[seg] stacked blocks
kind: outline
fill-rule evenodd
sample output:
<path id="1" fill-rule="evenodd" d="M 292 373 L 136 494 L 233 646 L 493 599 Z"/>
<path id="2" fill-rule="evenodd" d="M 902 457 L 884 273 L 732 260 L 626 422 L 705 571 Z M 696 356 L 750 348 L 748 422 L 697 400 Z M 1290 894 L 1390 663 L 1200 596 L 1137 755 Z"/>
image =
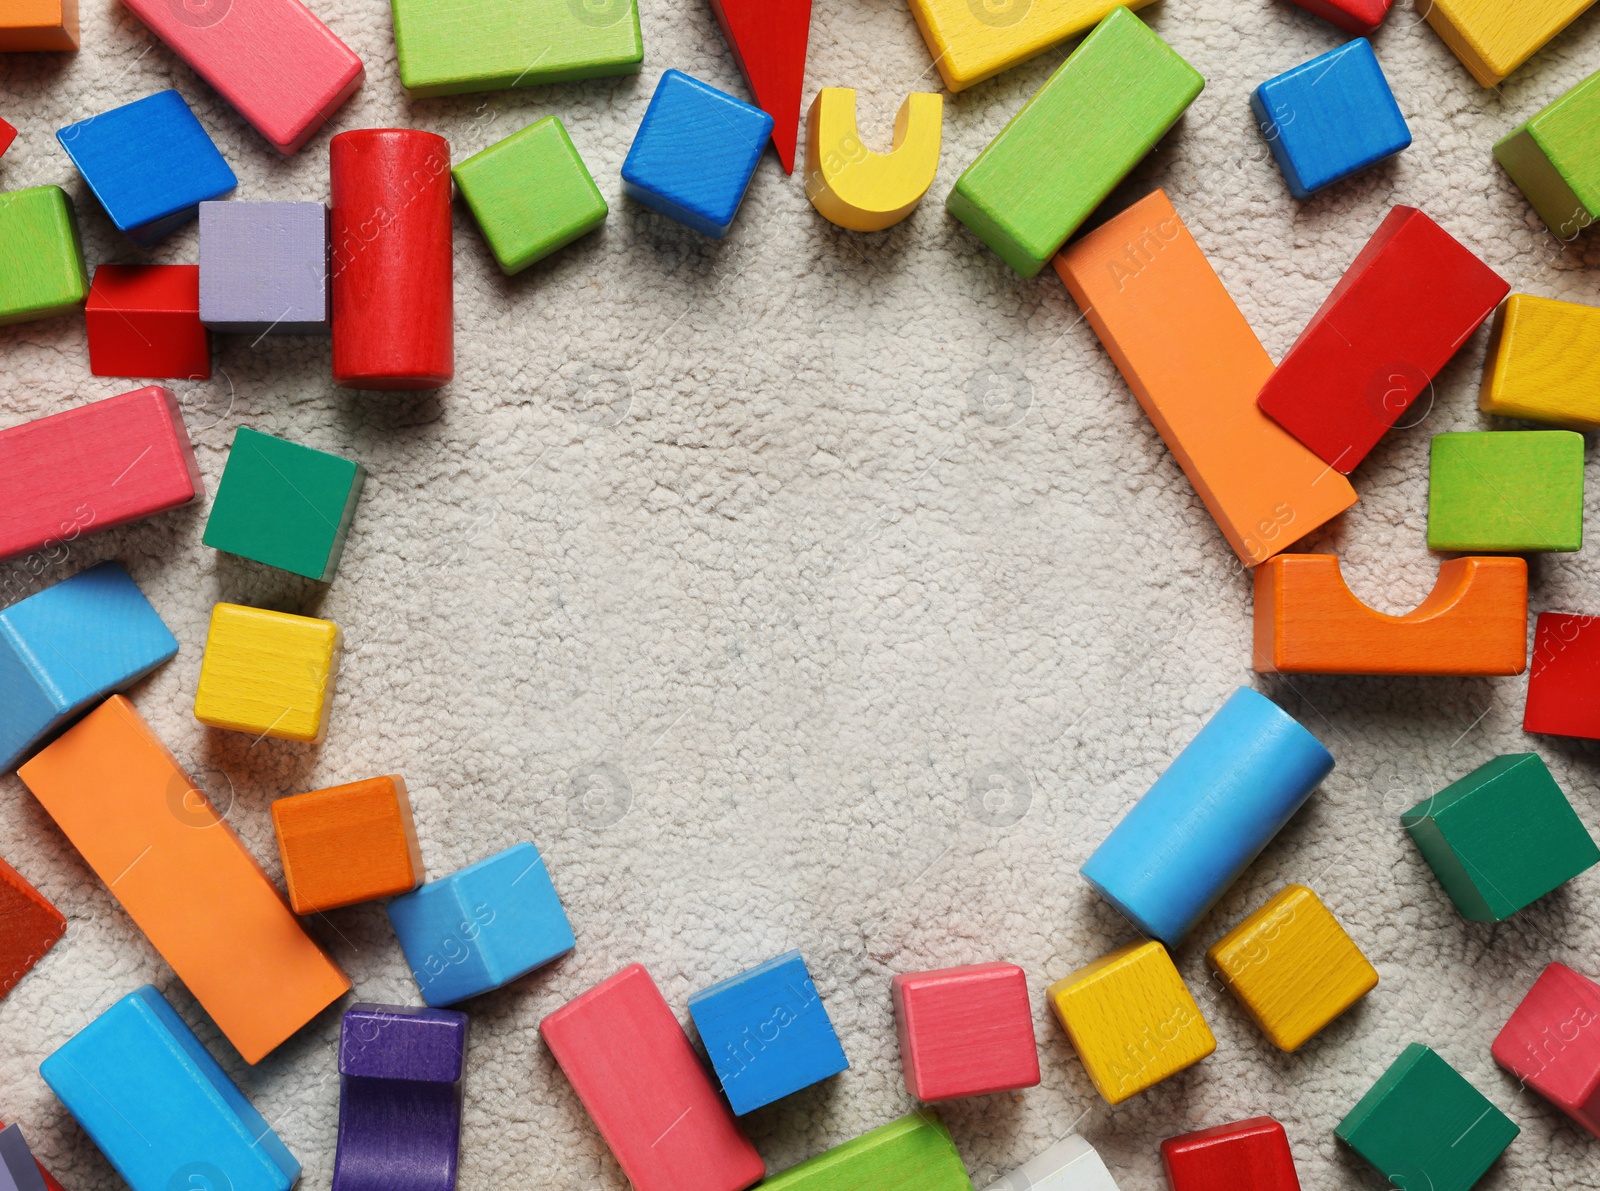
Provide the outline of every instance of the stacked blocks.
<path id="1" fill-rule="evenodd" d="M 1600 308 L 1514 293 L 1501 307 L 1495 317 L 1479 399 L 1480 409 L 1491 414 L 1548 424 L 1578 431 L 1600 429 Z"/>
<path id="2" fill-rule="evenodd" d="M 87 301 L 86 316 L 91 372 L 97 376 L 196 380 L 210 378 L 212 370 L 210 334 L 200 319 L 200 266 L 191 265 L 156 265 L 134 266 L 103 264 L 96 268 Z"/>
<path id="3" fill-rule="evenodd" d="M 79 25 L 78 0 L 8 0 L 4 10 L 0 12 L 0 52 L 23 52 L 76 51 L 79 47 Z"/>
<path id="4" fill-rule="evenodd" d="M 970 1191 L 972 1184 L 946 1125 L 934 1112 L 925 1109 L 878 1128 L 791 1167 L 761 1184 L 764 1191 L 838 1191 L 843 1188 L 871 1188 L 875 1191 Z"/>
<path id="5" fill-rule="evenodd" d="M 14 1124 L 0 1129 L 0 1188 L 4 1191 L 46 1191 L 48 1186 L 43 1168 L 36 1162 L 18 1125 Z"/>
<path id="6" fill-rule="evenodd" d="M 1496 1062 L 1590 1133 L 1600 1137 L 1600 986 L 1561 963 L 1552 963 L 1546 967 L 1493 1042 L 1492 1052 Z"/>
<path id="7" fill-rule="evenodd" d="M 1587 615 L 1546 612 L 1537 615 L 1534 648 L 1523 725 L 1526 732 L 1594 739 L 1600 739 L 1600 619 Z"/>
<path id="8" fill-rule="evenodd" d="M 1405 813 L 1401 821 L 1462 916 L 1470 921 L 1501 922 L 1599 862 L 1600 851 L 1540 757 L 1530 753 L 1498 757 Z"/>
<path id="9" fill-rule="evenodd" d="M 734 1113 L 741 1116 L 847 1069 L 849 1064 L 799 950 L 793 950 L 691 995 L 687 1007 Z"/>
<path id="10" fill-rule="evenodd" d="M 32 321 L 72 311 L 84 302 L 88 287 L 78 228 L 71 200 L 61 188 L 53 185 L 0 194 L 0 325 Z"/>
<path id="11" fill-rule="evenodd" d="M 1098 23 L 1119 5 L 1113 0 L 1049 0 L 1021 5 L 975 4 L 962 0 L 911 0 L 911 10 L 947 89 L 956 93 L 1021 63 Z M 1153 0 L 1129 0 L 1125 7 L 1139 10 Z"/>
<path id="12" fill-rule="evenodd" d="M 987 1191 L 1119 1191 L 1118 1186 L 1098 1153 L 1088 1141 L 1076 1134 L 1070 1134 L 1012 1172 L 1005 1178 L 989 1187 Z"/>
<path id="13" fill-rule="evenodd" d="M 1040 1081 L 1040 1068 L 1025 973 L 1014 964 L 991 963 L 894 976 L 891 988 L 907 1091 L 921 1101 L 930 1102 L 1036 1086 Z"/>
<path id="14" fill-rule="evenodd" d="M 4 860 L 0 860 L 0 997 L 7 995 L 63 936 L 67 926 L 66 918 L 23 877 Z"/>
<path id="15" fill-rule="evenodd" d="M 1160 1151 L 1169 1191 L 1301 1191 L 1286 1131 L 1275 1119 L 1265 1116 L 1194 1132 L 1162 1141 Z"/>
<path id="16" fill-rule="evenodd" d="M 1593 4 L 1595 0 L 1525 0 L 1509 5 L 1500 0 L 1429 0 L 1423 12 L 1428 22 L 1483 87 L 1496 86 Z"/>
<path id="17" fill-rule="evenodd" d="M 1427 547 L 1433 550 L 1472 552 L 1574 552 L 1582 547 L 1584 499 L 1584 440 L 1582 434 L 1566 430 L 1535 431 L 1442 433 L 1431 441 Z"/>
<path id="18" fill-rule="evenodd" d="M 1370 36 L 1383 23 L 1393 5 L 1393 0 L 1292 0 L 1300 7 L 1328 21 L 1344 31 L 1357 36 Z"/>
<path id="19" fill-rule="evenodd" d="M 304 915 L 412 892 L 424 880 L 424 870 L 404 778 L 388 775 L 277 800 L 272 804 L 271 813 L 291 906 L 297 914 Z"/>
<path id="20" fill-rule="evenodd" d="M 1600 116 L 1600 73 L 1584 80 L 1496 142 L 1493 151 L 1497 160 L 1520 188 L 1550 232 L 1564 241 L 1571 241 L 1600 216 L 1600 152 L 1596 151 L 1592 134 L 1594 123 Z"/>
<path id="21" fill-rule="evenodd" d="M 195 719 L 212 727 L 302 742 L 320 742 L 326 734 L 342 644 L 341 630 L 330 621 L 221 602 L 214 606 L 194 704 Z"/>
<path id="22" fill-rule="evenodd" d="M 216 331 L 255 334 L 327 334 L 330 322 L 328 214 L 321 202 L 229 202 L 205 202 L 200 205 L 200 316 L 205 325 Z"/>

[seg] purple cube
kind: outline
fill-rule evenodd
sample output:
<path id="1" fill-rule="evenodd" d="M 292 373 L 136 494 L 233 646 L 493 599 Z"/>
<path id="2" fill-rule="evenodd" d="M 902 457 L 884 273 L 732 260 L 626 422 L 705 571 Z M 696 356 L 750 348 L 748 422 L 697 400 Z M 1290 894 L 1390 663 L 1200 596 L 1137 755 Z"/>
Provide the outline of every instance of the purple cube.
<path id="1" fill-rule="evenodd" d="M 327 334 L 330 330 L 328 214 L 324 204 L 312 202 L 228 202 L 200 203 L 200 320 L 213 331 L 258 334 Z"/>

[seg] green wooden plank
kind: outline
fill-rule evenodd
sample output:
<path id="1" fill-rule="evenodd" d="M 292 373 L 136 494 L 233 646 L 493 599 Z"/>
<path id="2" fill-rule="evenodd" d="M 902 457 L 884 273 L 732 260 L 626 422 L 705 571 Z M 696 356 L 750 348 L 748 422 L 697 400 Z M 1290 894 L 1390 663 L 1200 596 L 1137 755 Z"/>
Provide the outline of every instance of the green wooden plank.
<path id="1" fill-rule="evenodd" d="M 881 1127 L 805 1161 L 761 1183 L 761 1191 L 972 1191 L 972 1184 L 946 1126 L 934 1112 L 925 1109 Z"/>
<path id="2" fill-rule="evenodd" d="M 70 199 L 61 188 L 52 185 L 0 194 L 0 325 L 36 320 L 71 311 L 81 305 L 87 296 L 88 286 L 78 228 Z"/>
<path id="3" fill-rule="evenodd" d="M 1481 553 L 1573 552 L 1581 549 L 1583 538 L 1584 482 L 1584 439 L 1580 433 L 1559 431 L 1461 432 L 1436 434 L 1431 443 L 1427 546 L 1433 550 Z"/>
<path id="4" fill-rule="evenodd" d="M 1568 241 L 1600 217 L 1600 72 L 1575 86 L 1496 143 L 1493 152 L 1553 233 Z"/>

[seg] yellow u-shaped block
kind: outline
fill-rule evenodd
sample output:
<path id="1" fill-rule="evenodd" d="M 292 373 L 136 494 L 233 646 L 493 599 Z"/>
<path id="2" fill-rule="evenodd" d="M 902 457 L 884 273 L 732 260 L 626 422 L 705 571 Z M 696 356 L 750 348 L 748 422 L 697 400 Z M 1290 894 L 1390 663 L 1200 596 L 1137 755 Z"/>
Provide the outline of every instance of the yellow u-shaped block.
<path id="1" fill-rule="evenodd" d="M 892 226 L 910 215 L 931 184 L 937 171 L 941 143 L 943 98 L 939 94 L 912 93 L 901 106 L 896 118 L 891 152 L 884 154 L 871 152 L 862 145 L 857 130 L 855 89 L 826 87 L 819 92 L 808 114 L 805 175 L 807 196 L 821 214 L 836 225 L 855 231 L 878 231 Z"/>

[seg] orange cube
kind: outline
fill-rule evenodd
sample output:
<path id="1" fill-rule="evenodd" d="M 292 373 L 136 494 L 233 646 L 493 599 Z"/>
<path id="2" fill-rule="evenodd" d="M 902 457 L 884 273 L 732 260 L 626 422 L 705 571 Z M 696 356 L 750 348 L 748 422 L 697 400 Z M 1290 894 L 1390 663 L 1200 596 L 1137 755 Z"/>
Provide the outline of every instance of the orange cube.
<path id="1" fill-rule="evenodd" d="M 423 883 L 424 871 L 404 778 L 392 774 L 277 800 L 271 810 L 292 909 L 299 915 L 309 914 L 410 892 Z"/>
<path id="2" fill-rule="evenodd" d="M 0 4 L 0 52 L 37 51 L 76 51 L 79 47 L 79 25 L 78 0 L 3 0 Z"/>

